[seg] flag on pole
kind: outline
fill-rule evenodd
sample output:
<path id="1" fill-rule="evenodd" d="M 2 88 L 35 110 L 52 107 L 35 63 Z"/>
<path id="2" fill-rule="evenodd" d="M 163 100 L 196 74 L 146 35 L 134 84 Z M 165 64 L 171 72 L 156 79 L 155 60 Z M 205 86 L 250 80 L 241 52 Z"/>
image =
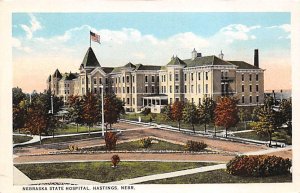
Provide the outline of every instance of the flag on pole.
<path id="1" fill-rule="evenodd" d="M 97 34 L 90 31 L 90 36 L 91 40 L 95 41 L 93 42 L 98 42 L 100 45 L 100 35 Z"/>

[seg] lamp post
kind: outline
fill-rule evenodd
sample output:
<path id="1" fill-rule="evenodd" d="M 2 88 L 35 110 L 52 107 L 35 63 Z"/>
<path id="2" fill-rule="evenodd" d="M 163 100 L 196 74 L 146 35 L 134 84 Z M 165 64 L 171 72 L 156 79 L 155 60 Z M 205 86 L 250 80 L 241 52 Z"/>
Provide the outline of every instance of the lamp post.
<path id="1" fill-rule="evenodd" d="M 102 130 L 102 135 L 104 138 L 104 86 L 102 85 L 100 85 L 101 91 L 101 100 L 102 106 L 101 104 L 102 108 L 101 107 L 102 118 L 101 124 Z"/>

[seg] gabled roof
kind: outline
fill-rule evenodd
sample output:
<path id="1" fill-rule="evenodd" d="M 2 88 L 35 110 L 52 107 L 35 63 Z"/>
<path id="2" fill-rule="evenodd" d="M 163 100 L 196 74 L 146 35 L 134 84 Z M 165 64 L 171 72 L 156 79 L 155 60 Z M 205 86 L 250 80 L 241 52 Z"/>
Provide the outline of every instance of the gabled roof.
<path id="1" fill-rule="evenodd" d="M 60 78 L 58 79 L 62 78 L 62 76 L 58 69 L 56 69 L 53 75 L 54 78 Z"/>
<path id="2" fill-rule="evenodd" d="M 61 81 L 70 80 L 72 80 L 78 77 L 78 73 L 73 73 L 69 72 L 71 73 L 65 73 L 62 77 Z"/>
<path id="3" fill-rule="evenodd" d="M 176 56 L 177 57 L 172 57 L 171 60 L 167 65 L 186 65 L 186 63 L 182 60 Z"/>
<path id="4" fill-rule="evenodd" d="M 128 63 L 123 67 L 128 68 L 135 68 L 137 66 L 134 65 L 130 62 Z"/>
<path id="5" fill-rule="evenodd" d="M 114 69 L 113 67 L 102 67 L 102 69 L 107 75 L 107 73 L 111 73 Z"/>
<path id="6" fill-rule="evenodd" d="M 236 69 L 260 69 L 260 68 L 250 64 L 243 61 L 227 61 L 237 66 L 239 67 Z"/>
<path id="7" fill-rule="evenodd" d="M 90 46 L 86 53 L 81 65 L 84 67 L 100 67 L 100 63 L 98 61 L 94 52 Z"/>
<path id="8" fill-rule="evenodd" d="M 160 70 L 161 68 L 161 66 L 147 65 L 137 64 L 136 66 L 136 70 Z"/>
<path id="9" fill-rule="evenodd" d="M 213 55 L 212 56 L 208 56 L 198 57 L 194 59 L 187 59 L 183 61 L 187 64 L 187 67 L 204 66 L 207 65 L 232 65 L 232 64 L 217 57 Z"/>

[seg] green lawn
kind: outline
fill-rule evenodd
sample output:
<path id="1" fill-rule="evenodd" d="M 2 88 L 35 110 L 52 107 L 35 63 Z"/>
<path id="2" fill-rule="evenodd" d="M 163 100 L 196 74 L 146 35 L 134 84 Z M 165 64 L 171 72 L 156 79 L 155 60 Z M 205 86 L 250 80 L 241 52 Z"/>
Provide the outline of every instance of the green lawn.
<path id="1" fill-rule="evenodd" d="M 31 140 L 33 138 L 29 136 L 25 136 L 13 135 L 13 142 L 14 144 L 26 142 Z"/>
<path id="2" fill-rule="evenodd" d="M 77 133 L 77 129 L 76 125 L 72 125 L 68 124 L 69 125 L 65 125 L 60 128 L 56 129 L 55 131 L 55 135 L 68 134 Z M 80 126 L 79 124 L 78 129 L 78 133 L 83 133 L 88 132 L 88 127 L 86 126 Z M 100 131 L 101 129 L 93 127 L 91 127 L 90 129 L 91 133 L 93 131 Z"/>
<path id="3" fill-rule="evenodd" d="M 183 151 L 184 151 L 184 147 L 183 145 L 175 144 L 159 140 L 155 140 L 159 142 L 157 143 L 152 143 L 151 146 L 146 149 L 141 147 L 141 146 L 139 143 L 139 141 L 134 141 L 117 144 L 116 149 L 117 150 L 137 151 L 140 150 L 151 150 L 155 151 L 164 150 Z M 84 148 L 84 150 L 95 151 L 106 151 L 106 147 L 104 146 L 96 146 L 98 147 Z"/>
<path id="4" fill-rule="evenodd" d="M 165 118 L 163 114 L 152 114 L 146 115 L 146 116 L 141 113 L 129 113 L 121 116 L 122 119 L 132 120 L 134 121 L 138 121 L 139 117 L 141 117 L 141 121 L 144 122 L 149 122 L 151 115 L 152 117 L 153 122 L 159 124 L 163 124 L 172 126 L 176 127 L 178 126 L 177 122 L 165 120 Z M 236 127 L 230 128 L 230 131 L 234 131 L 245 130 L 245 124 L 243 123 L 238 123 Z M 195 130 L 198 131 L 204 131 L 205 128 L 203 124 L 196 124 L 195 126 Z M 181 128 L 192 130 L 192 126 L 191 124 L 187 124 L 182 122 L 181 124 Z M 211 124 L 207 126 L 208 131 L 209 130 L 214 131 L 214 127 L 213 124 Z M 217 132 L 218 131 L 223 130 L 225 129 L 221 127 L 216 127 Z M 246 128 L 246 130 L 251 129 L 249 125 L 247 123 Z"/>
<path id="5" fill-rule="evenodd" d="M 208 163 L 182 162 L 122 162 L 122 160 L 117 168 L 111 168 L 111 162 L 95 162 L 73 163 L 58 163 L 36 164 L 32 164 L 14 165 L 26 175 L 33 180 L 43 179 L 64 178 L 68 178 L 83 179 L 95 181 L 103 183 L 107 182 L 120 180 L 127 179 L 149 175 L 175 171 L 200 167 L 205 166 L 212 165 L 214 164 Z"/>
<path id="6" fill-rule="evenodd" d="M 276 176 L 268 177 L 244 177 L 234 176 L 224 171 L 226 170 L 214 170 L 216 171 L 212 171 L 201 173 L 193 174 L 177 177 L 158 180 L 155 180 L 142 183 L 145 184 L 193 184 L 212 183 L 277 183 L 288 182 L 292 182 L 292 174 Z"/>
<path id="7" fill-rule="evenodd" d="M 269 140 L 268 136 L 258 135 L 255 131 L 251 131 L 249 132 L 239 133 L 235 133 L 234 136 L 242 138 L 244 138 L 256 140 L 268 141 Z"/>

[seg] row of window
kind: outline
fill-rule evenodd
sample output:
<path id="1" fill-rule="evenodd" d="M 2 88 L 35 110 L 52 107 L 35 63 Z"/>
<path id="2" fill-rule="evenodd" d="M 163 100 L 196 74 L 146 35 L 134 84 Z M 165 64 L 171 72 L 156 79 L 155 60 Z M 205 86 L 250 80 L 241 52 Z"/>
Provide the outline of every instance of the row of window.
<path id="1" fill-rule="evenodd" d="M 249 92 L 252 92 L 252 85 L 249 85 Z M 246 86 L 242 85 L 242 92 L 245 92 L 245 87 Z M 259 90 L 259 85 L 256 85 L 256 92 L 260 91 Z"/>
<path id="2" fill-rule="evenodd" d="M 255 80 L 258 81 L 259 80 L 259 76 L 257 73 L 255 76 Z M 248 76 L 250 82 L 251 80 L 252 82 L 252 74 L 249 74 L 249 78 Z M 242 74 L 242 78 L 241 76 L 243 82 L 245 79 L 245 74 Z"/>
<path id="3" fill-rule="evenodd" d="M 123 103 L 127 102 L 125 103 L 129 105 L 130 105 L 130 98 L 126 98 L 126 100 L 125 102 L 125 98 L 122 98 Z M 132 105 L 135 105 L 135 98 L 132 98 Z"/>
<path id="4" fill-rule="evenodd" d="M 198 74 L 198 80 L 201 80 L 201 72 L 197 72 L 199 73 L 190 73 L 190 80 L 193 81 L 194 79 L 194 74 Z M 162 75 L 161 77 L 161 81 L 164 82 L 166 82 L 166 75 Z M 175 73 L 175 81 L 179 81 L 179 73 Z M 208 80 L 208 72 L 205 72 L 205 80 Z M 184 81 L 187 81 L 187 73 L 185 73 L 184 76 Z M 172 81 L 172 75 L 170 72 L 169 77 L 169 81 Z"/>
<path id="5" fill-rule="evenodd" d="M 241 103 L 245 103 L 245 98 L 243 95 L 241 98 Z M 253 101 L 252 96 L 249 96 L 249 103 L 253 103 Z M 259 103 L 259 96 L 256 96 L 256 103 Z"/>

